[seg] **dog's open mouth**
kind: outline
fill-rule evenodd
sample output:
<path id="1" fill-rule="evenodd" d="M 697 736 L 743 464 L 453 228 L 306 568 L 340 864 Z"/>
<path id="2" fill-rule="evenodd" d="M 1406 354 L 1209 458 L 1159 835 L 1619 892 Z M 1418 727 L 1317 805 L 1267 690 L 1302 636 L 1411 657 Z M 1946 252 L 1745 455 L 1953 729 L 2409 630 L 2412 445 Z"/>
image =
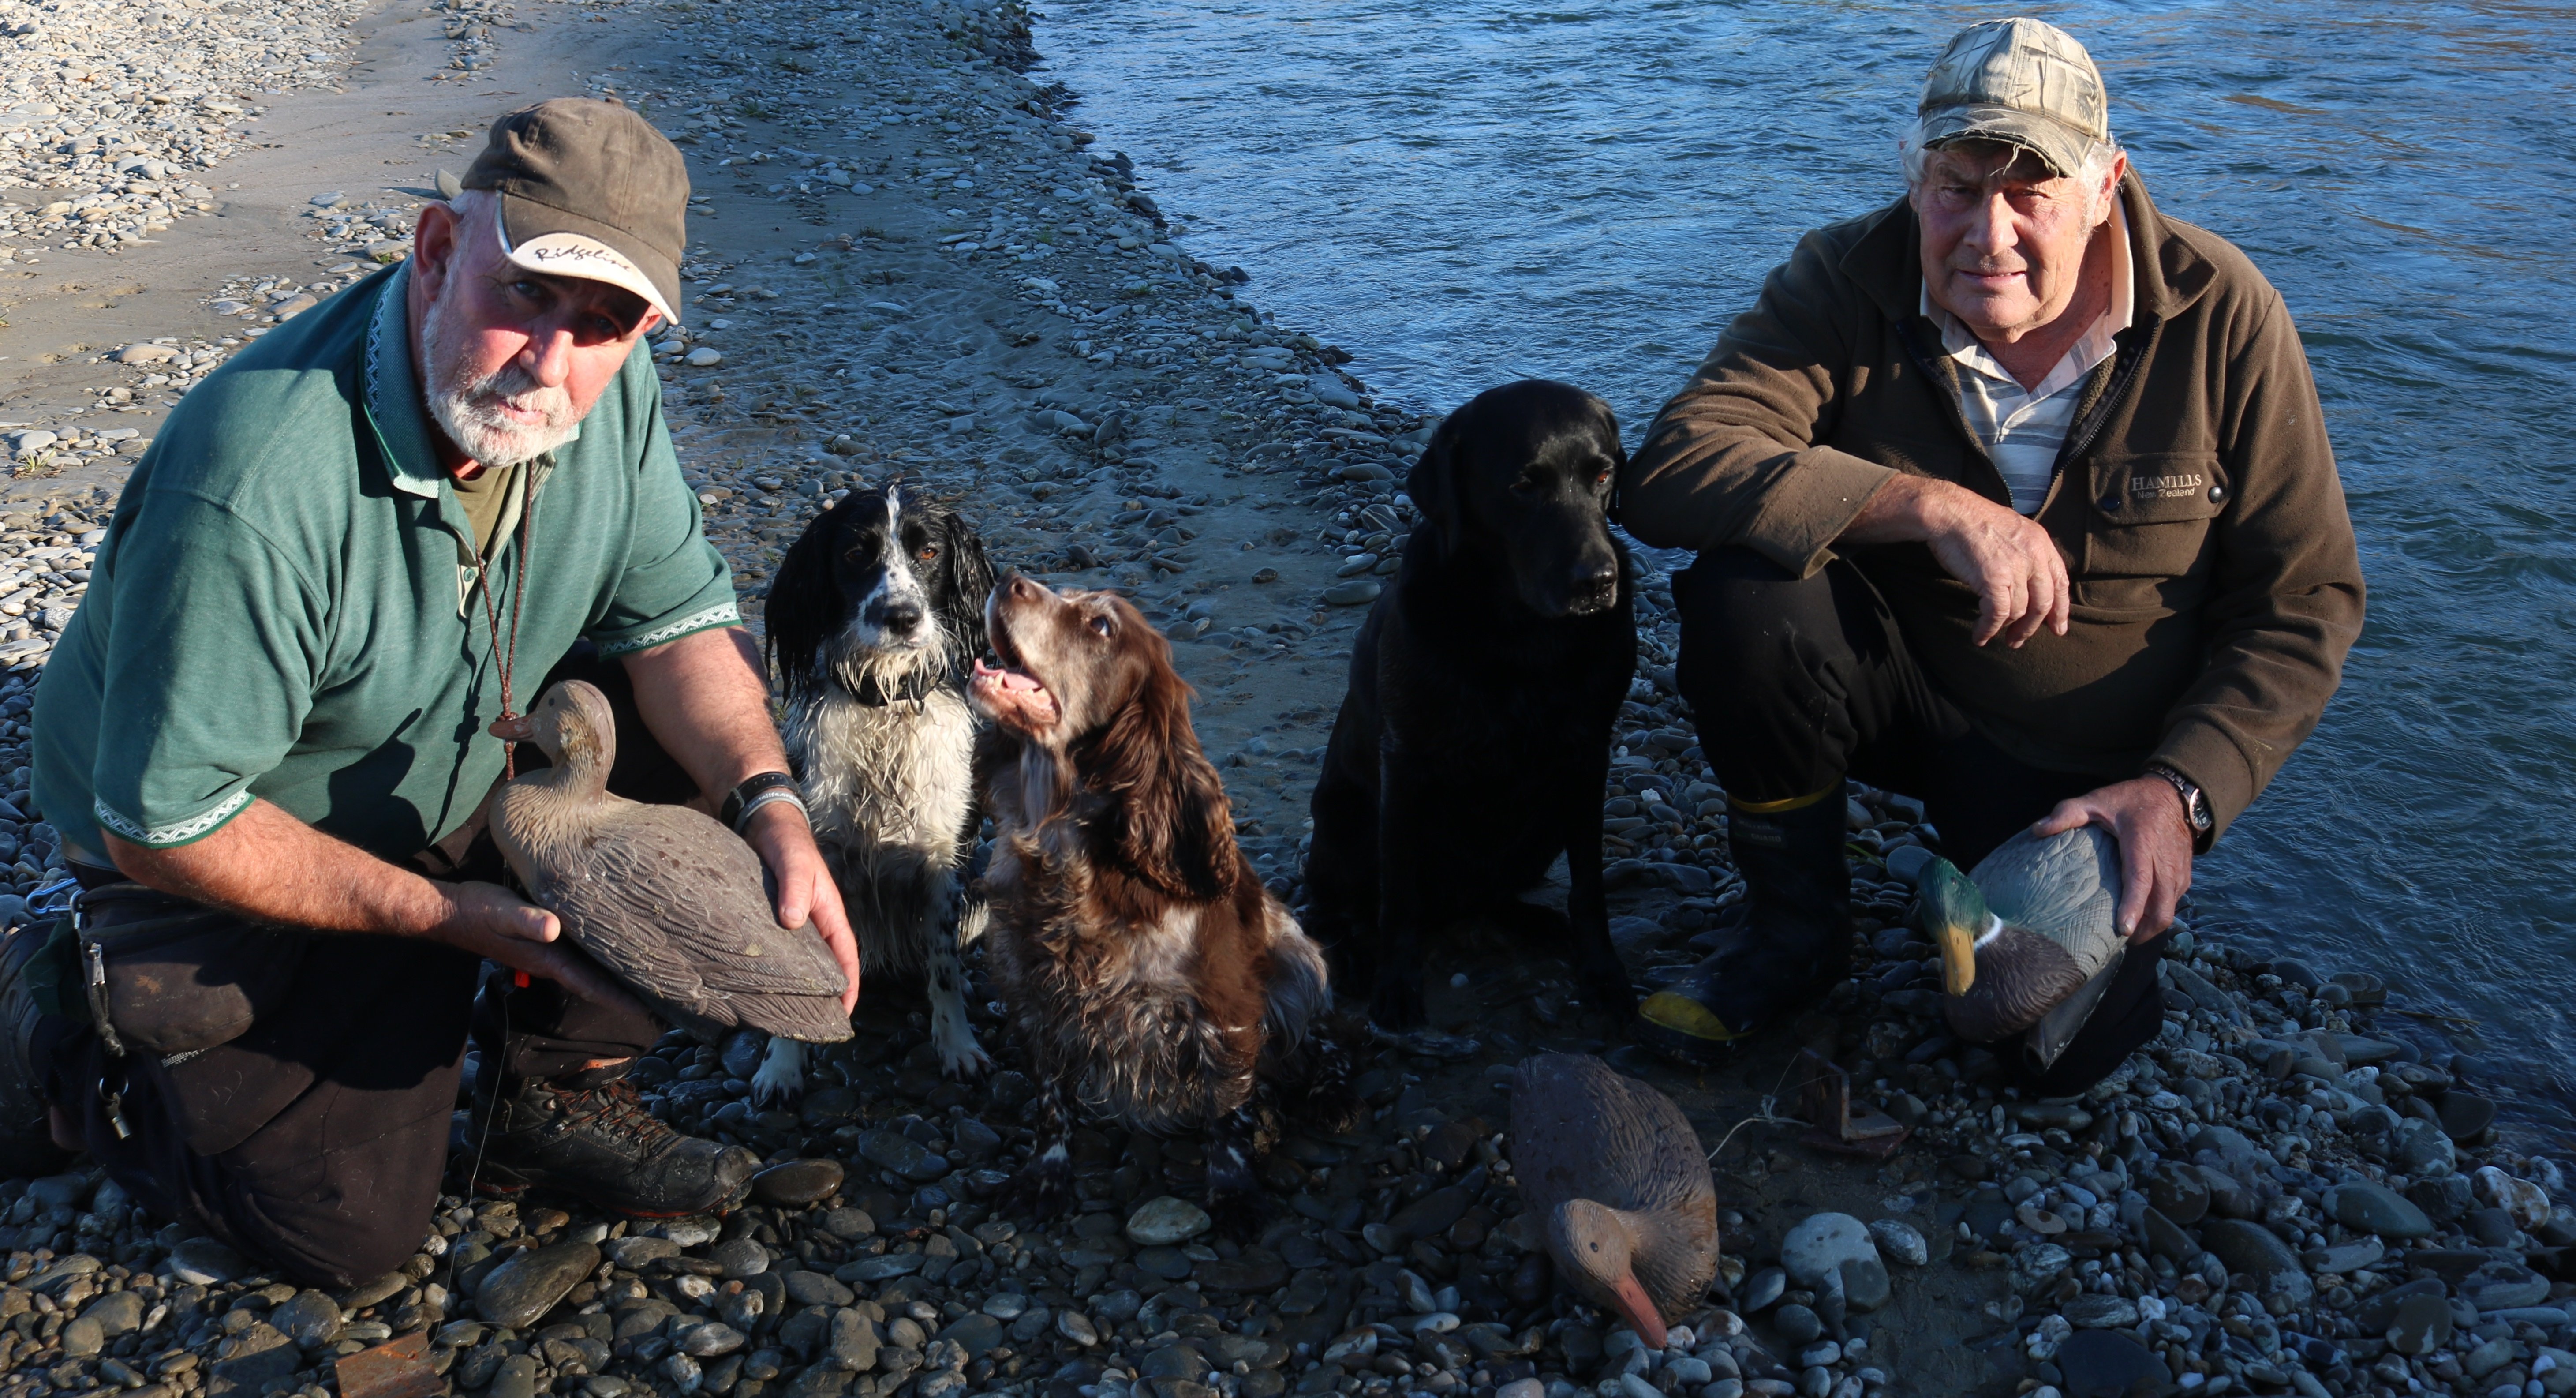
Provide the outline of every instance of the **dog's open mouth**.
<path id="1" fill-rule="evenodd" d="M 1007 634 L 996 627 L 992 637 L 992 649 L 975 661 L 969 683 L 969 695 L 997 721 L 1035 734 L 1053 727 L 1060 713 L 1054 695 L 1010 653 Z"/>

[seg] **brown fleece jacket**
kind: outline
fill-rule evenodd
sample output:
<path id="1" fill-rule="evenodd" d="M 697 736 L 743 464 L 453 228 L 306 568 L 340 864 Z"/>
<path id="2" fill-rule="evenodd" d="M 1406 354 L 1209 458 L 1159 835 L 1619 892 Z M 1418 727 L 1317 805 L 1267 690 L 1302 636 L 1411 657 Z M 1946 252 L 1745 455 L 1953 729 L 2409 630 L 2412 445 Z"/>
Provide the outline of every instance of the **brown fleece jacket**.
<path id="1" fill-rule="evenodd" d="M 2202 229 L 2160 216 L 2134 175 L 2122 186 L 2136 266 L 2135 322 L 2084 386 L 2051 490 L 2037 516 L 2065 557 L 2074 593 L 2067 636 L 2041 631 L 2020 649 L 1971 645 L 1978 600 L 1919 543 L 1842 549 L 1883 594 L 1930 680 L 2008 753 L 2042 768 L 2124 779 L 2150 760 L 2170 765 L 2203 787 L 2221 832 L 2258 794 L 2317 723 L 2364 618 L 2364 581 L 2315 386 L 2281 297 L 2236 248 Z M 1809 234 L 1658 418 L 1620 478 L 1620 520 L 1640 540 L 1666 548 L 1750 547 L 1802 577 L 1816 572 L 1869 497 L 1897 471 L 1953 482 L 2009 507 L 2009 490 L 1965 422 L 1938 330 L 1919 313 L 1921 274 L 1916 217 L 1905 200 Z"/>

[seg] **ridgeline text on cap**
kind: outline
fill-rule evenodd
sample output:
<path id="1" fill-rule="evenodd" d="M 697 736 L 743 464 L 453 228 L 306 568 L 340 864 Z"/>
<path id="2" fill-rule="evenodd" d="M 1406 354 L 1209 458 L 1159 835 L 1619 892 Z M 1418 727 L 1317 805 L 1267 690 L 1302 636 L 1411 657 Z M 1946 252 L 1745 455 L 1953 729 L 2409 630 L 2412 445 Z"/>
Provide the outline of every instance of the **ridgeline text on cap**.
<path id="1" fill-rule="evenodd" d="M 535 273 L 603 281 L 635 293 L 676 325 L 682 301 L 678 265 L 686 244 L 687 171 L 681 152 L 650 123 L 615 99 L 556 98 L 511 113 L 494 123 L 488 145 L 460 182 L 463 188 L 493 190 L 500 198 L 499 228 L 505 254 L 513 264 Z"/>

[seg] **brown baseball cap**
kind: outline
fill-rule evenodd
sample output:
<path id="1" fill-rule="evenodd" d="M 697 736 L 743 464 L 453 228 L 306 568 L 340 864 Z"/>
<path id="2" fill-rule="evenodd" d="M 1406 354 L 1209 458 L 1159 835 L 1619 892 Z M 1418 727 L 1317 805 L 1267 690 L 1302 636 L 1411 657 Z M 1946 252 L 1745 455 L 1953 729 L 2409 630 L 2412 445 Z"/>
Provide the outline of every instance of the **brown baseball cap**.
<path id="1" fill-rule="evenodd" d="M 460 182 L 463 188 L 494 190 L 500 201 L 499 229 L 504 253 L 513 264 L 543 275 L 579 277 L 613 284 L 644 298 L 668 322 L 678 324 L 681 300 L 678 264 L 685 247 L 689 183 L 684 159 L 676 147 L 644 118 L 615 99 L 556 98 L 510 113 L 494 123 L 488 144 Z"/>
<path id="2" fill-rule="evenodd" d="M 2095 145 L 2110 138 L 2107 95 L 2100 73 L 2084 47 L 2067 32 L 2037 19 L 2019 17 L 1971 25 L 1952 40 L 1927 77 L 1918 109 L 1922 145 L 1927 149 L 1967 140 L 1999 141 L 2030 150 L 2060 176 L 2076 174 Z"/>

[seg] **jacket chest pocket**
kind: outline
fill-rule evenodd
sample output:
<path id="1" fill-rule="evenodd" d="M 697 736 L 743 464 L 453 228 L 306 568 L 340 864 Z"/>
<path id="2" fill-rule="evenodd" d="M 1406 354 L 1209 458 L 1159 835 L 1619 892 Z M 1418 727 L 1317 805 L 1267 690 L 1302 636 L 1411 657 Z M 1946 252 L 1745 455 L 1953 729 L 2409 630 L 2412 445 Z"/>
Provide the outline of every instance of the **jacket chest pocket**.
<path id="1" fill-rule="evenodd" d="M 2090 463 L 2090 522 L 2082 568 L 2083 577 L 2109 579 L 2166 579 L 2186 576 L 2200 569 L 2211 523 L 2232 503 L 2232 485 L 2213 453 L 2129 455 Z"/>

